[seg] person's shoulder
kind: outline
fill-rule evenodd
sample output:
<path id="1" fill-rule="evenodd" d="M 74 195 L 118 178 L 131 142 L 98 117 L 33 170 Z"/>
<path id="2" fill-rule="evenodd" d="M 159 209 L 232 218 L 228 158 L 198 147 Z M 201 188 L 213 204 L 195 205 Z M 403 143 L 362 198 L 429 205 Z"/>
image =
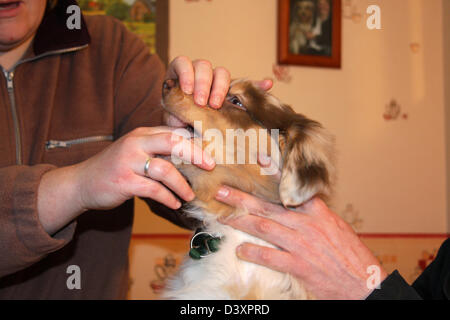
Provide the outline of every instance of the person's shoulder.
<path id="1" fill-rule="evenodd" d="M 132 32 L 119 20 L 113 17 L 105 15 L 86 15 L 84 17 L 89 34 L 91 38 L 90 49 L 91 54 L 100 56 L 112 60 L 130 57 L 134 56 L 142 52 L 149 52 L 148 48 L 142 40 L 137 35 Z"/>
<path id="2" fill-rule="evenodd" d="M 125 26 L 121 21 L 113 17 L 105 15 L 84 15 L 87 27 L 93 43 L 96 41 L 104 42 L 110 38 L 117 38 L 125 36 L 132 37 L 134 36 Z"/>

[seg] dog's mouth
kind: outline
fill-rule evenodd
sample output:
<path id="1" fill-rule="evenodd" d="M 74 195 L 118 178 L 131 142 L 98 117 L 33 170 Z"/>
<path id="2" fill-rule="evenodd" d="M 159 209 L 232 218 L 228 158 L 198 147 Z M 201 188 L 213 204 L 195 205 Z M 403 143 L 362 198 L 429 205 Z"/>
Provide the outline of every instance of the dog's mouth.
<path id="1" fill-rule="evenodd" d="M 202 138 L 202 133 L 197 130 L 196 129 L 196 128 L 191 125 L 187 125 L 186 129 L 190 132 L 191 136 L 191 140 L 193 138 Z"/>
<path id="2" fill-rule="evenodd" d="M 192 121 L 188 121 L 173 113 L 164 108 L 167 112 L 168 114 L 167 125 L 171 127 L 182 128 L 186 130 L 186 134 L 183 134 L 183 136 L 186 135 L 185 138 L 190 139 L 199 138 L 203 137 L 202 136 L 201 132 L 199 132 Z"/>

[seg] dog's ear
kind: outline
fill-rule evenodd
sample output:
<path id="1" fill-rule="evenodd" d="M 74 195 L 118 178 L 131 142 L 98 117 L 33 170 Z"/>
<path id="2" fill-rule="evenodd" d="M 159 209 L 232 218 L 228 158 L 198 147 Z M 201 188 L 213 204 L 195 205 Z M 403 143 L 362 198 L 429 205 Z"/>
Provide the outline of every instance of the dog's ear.
<path id="1" fill-rule="evenodd" d="M 293 114 L 294 117 L 285 131 L 281 136 L 280 146 L 283 160 L 281 175 L 281 180 L 279 190 L 281 201 L 285 207 L 294 207 L 300 205 L 316 195 L 326 198 L 330 195 L 332 182 L 334 179 L 334 138 L 318 123 L 298 114 Z"/>

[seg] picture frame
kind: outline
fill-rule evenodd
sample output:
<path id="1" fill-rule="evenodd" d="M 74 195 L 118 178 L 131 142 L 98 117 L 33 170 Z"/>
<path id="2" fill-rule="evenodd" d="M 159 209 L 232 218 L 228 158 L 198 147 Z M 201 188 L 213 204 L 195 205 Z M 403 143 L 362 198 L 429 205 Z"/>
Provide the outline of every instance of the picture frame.
<path id="1" fill-rule="evenodd" d="M 341 0 L 278 0 L 278 64 L 283 65 L 295 65 L 319 67 L 332 68 L 341 68 L 341 42 L 342 4 Z"/>
<path id="2" fill-rule="evenodd" d="M 169 0 L 78 0 L 77 2 L 82 10 L 84 15 L 105 15 L 112 16 L 119 20 L 132 32 L 139 36 L 148 47 L 151 53 L 156 53 L 165 65 L 168 65 L 169 54 L 168 50 L 169 40 Z"/>

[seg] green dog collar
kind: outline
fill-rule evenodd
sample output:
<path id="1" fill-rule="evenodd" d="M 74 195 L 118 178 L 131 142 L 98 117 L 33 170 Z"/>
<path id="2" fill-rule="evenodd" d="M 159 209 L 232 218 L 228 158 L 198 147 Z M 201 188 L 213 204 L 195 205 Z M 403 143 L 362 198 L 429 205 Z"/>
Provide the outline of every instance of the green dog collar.
<path id="1" fill-rule="evenodd" d="M 198 228 L 195 233 L 191 239 L 190 246 L 189 256 L 193 259 L 197 260 L 205 257 L 219 250 L 219 245 L 222 237 L 215 237 L 209 233 L 205 232 Z"/>

